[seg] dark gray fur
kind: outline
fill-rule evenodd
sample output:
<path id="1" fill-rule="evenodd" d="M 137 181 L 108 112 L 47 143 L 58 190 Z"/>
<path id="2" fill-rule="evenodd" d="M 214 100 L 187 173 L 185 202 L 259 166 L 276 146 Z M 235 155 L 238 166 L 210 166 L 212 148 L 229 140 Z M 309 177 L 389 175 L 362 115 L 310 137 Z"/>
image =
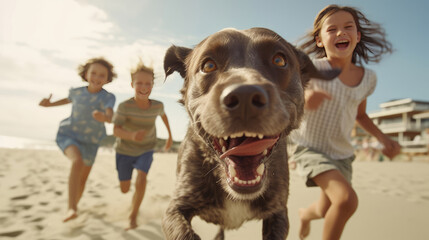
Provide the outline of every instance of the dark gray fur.
<path id="1" fill-rule="evenodd" d="M 287 205 L 289 183 L 288 158 L 286 148 L 286 138 L 290 131 L 298 127 L 304 111 L 304 87 L 311 77 L 331 79 L 339 74 L 338 70 L 320 72 L 316 69 L 307 55 L 298 50 L 273 31 L 262 28 L 254 28 L 245 30 L 226 29 L 211 35 L 192 49 L 175 46 L 170 47 L 165 55 L 164 66 L 167 77 L 177 70 L 184 79 L 181 102 L 185 106 L 190 118 L 190 124 L 178 154 L 177 177 L 176 189 L 162 222 L 163 230 L 167 239 L 176 240 L 191 240 L 200 238 L 192 229 L 190 222 L 194 216 L 198 216 L 204 220 L 219 225 L 221 229 L 214 239 L 224 239 L 224 229 L 232 229 L 240 227 L 243 222 L 253 219 L 263 219 L 263 239 L 271 240 L 286 239 L 289 227 Z M 243 131 L 256 132 L 267 136 L 280 135 L 279 140 L 269 156 L 264 161 L 266 174 L 260 188 L 254 191 L 236 191 L 229 186 L 226 180 L 227 168 L 212 144 L 212 138 L 228 135 Z M 262 108 L 254 107 L 239 112 L 227 108 L 222 102 L 225 89 L 231 86 L 247 86 L 262 90 L 264 99 Z M 213 60 L 218 68 L 208 74 L 201 71 L 203 65 L 208 59 Z M 288 63 L 284 68 L 273 65 L 272 59 L 277 54 L 282 54 Z"/>

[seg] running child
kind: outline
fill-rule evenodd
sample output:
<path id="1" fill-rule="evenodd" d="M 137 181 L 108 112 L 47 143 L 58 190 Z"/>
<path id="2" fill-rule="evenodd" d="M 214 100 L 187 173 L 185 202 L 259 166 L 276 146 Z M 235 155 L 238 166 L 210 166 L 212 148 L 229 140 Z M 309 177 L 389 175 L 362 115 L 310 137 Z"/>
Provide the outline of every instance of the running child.
<path id="1" fill-rule="evenodd" d="M 167 116 L 164 111 L 164 107 L 162 102 L 149 98 L 154 84 L 154 72 L 152 68 L 145 66 L 141 61 L 136 68 L 131 73 L 131 85 L 135 92 L 133 97 L 119 104 L 118 108 L 113 118 L 114 128 L 114 134 L 117 138 L 115 149 L 116 149 L 116 162 L 121 192 L 126 193 L 129 191 L 131 182 L 133 169 L 137 169 L 137 176 L 135 184 L 135 192 L 132 199 L 131 210 L 129 217 L 129 225 L 126 230 L 136 228 L 138 212 L 145 193 L 147 175 L 152 163 L 154 150 L 157 141 L 155 121 L 158 115 L 162 119 L 168 131 L 169 137 L 165 145 L 165 150 L 168 150 L 172 144 L 172 137 Z"/>
<path id="2" fill-rule="evenodd" d="M 322 239 L 329 240 L 335 240 L 340 238 L 346 223 L 356 210 L 358 205 L 358 198 L 351 184 L 352 168 L 352 162 L 355 158 L 354 149 L 351 143 L 351 132 L 356 121 L 369 133 L 375 137 L 384 146 L 383 153 L 391 159 L 400 152 L 400 145 L 381 132 L 366 113 L 366 107 L 367 97 L 374 92 L 376 84 L 376 74 L 371 70 L 363 66 L 363 62 L 378 62 L 383 54 L 391 52 L 391 44 L 386 40 L 384 31 L 379 25 L 367 19 L 363 13 L 354 8 L 335 5 L 329 5 L 317 15 L 312 32 L 307 35 L 307 40 L 301 47 L 305 52 L 316 56 L 315 65 L 321 69 L 338 68 L 342 70 L 341 74 L 332 81 L 310 80 L 306 93 L 306 113 L 301 127 L 292 136 L 293 140 L 298 146 L 294 156 L 297 166 L 297 171 L 307 178 L 306 186 L 317 186 L 321 188 L 320 198 L 308 207 L 299 210 L 301 224 L 299 233 L 301 240 L 310 234 L 310 220 L 324 218 L 323 234 Z"/>
<path id="3" fill-rule="evenodd" d="M 39 105 L 45 107 L 59 106 L 72 103 L 72 109 L 71 116 L 61 121 L 59 129 L 56 138 L 56 142 L 67 158 L 71 159 L 71 166 L 68 185 L 68 210 L 63 221 L 65 222 L 78 217 L 77 206 L 82 196 L 88 176 L 94 163 L 100 141 L 106 136 L 106 132 L 104 124 L 106 122 L 110 123 L 113 115 L 113 109 L 115 102 L 115 96 L 102 88 L 104 85 L 112 81 L 117 76 L 113 69 L 113 64 L 102 58 L 94 58 L 89 60 L 84 64 L 79 66 L 78 70 L 79 74 L 83 81 L 87 82 L 87 86 L 70 89 L 68 97 L 57 101 L 51 102 L 52 93 L 48 98 L 43 98 Z"/>

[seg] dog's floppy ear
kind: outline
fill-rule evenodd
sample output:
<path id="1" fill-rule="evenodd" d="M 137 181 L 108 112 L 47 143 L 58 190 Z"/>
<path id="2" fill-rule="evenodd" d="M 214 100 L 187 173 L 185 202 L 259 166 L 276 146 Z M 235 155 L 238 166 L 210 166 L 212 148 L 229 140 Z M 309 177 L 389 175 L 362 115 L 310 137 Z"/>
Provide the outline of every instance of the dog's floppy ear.
<path id="1" fill-rule="evenodd" d="M 296 49 L 296 53 L 298 57 L 299 60 L 301 73 L 303 77 L 303 85 L 305 86 L 311 78 L 315 78 L 325 80 L 331 80 L 338 76 L 341 72 L 341 69 L 336 68 L 328 70 L 320 70 L 315 67 L 312 61 L 309 57 L 308 55 L 301 51 Z"/>
<path id="2" fill-rule="evenodd" d="M 186 69 L 185 62 L 186 58 L 192 50 L 188 48 L 175 46 L 176 45 L 172 45 L 167 51 L 164 58 L 164 70 L 167 78 L 168 76 L 176 71 L 178 71 L 183 78 L 185 78 L 186 74 Z"/>

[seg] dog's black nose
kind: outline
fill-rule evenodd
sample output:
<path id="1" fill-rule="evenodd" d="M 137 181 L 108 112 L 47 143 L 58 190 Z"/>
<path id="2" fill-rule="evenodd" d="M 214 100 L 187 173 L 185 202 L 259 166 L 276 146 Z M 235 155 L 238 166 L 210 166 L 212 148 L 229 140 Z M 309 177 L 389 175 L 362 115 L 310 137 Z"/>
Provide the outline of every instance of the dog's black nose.
<path id="1" fill-rule="evenodd" d="M 232 114 L 245 120 L 246 119 L 260 114 L 263 109 L 268 105 L 269 100 L 268 95 L 264 88 L 256 85 L 231 85 L 224 89 L 220 97 L 221 106 Z"/>

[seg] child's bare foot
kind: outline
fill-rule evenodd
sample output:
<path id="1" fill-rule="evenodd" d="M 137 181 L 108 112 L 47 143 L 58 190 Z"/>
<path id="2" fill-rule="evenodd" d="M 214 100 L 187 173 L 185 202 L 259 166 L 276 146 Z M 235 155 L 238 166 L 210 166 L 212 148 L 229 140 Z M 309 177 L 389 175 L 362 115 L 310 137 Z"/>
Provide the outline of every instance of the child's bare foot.
<path id="1" fill-rule="evenodd" d="M 138 224 L 137 226 L 137 221 L 136 217 L 130 217 L 130 222 L 129 227 L 128 227 L 124 230 L 129 230 L 137 228 Z"/>
<path id="2" fill-rule="evenodd" d="M 301 208 L 299 211 L 300 223 L 301 223 L 299 231 L 299 236 L 301 240 L 305 239 L 309 234 L 310 232 L 310 220 L 305 219 L 304 214 L 305 216 L 305 209 Z"/>
<path id="3" fill-rule="evenodd" d="M 77 218 L 78 214 L 77 216 L 77 211 L 73 209 L 69 209 L 66 214 L 66 216 L 63 220 L 63 222 L 66 222 L 73 219 Z"/>
<path id="4" fill-rule="evenodd" d="M 295 170 L 297 166 L 296 162 L 294 161 L 290 161 L 288 164 L 290 170 Z"/>

